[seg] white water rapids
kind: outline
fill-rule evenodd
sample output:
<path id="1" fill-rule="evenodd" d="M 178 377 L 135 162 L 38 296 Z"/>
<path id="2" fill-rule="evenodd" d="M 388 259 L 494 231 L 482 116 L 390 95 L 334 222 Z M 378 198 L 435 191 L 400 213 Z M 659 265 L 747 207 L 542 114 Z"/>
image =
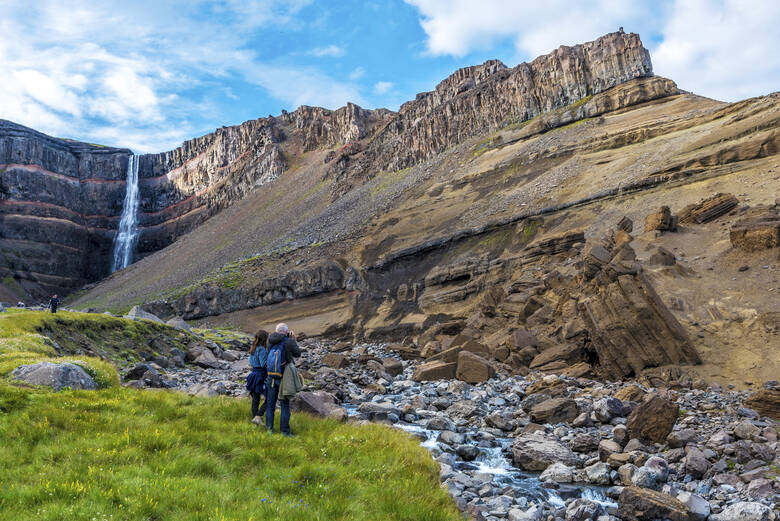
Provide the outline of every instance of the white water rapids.
<path id="1" fill-rule="evenodd" d="M 112 259 L 111 272 L 127 267 L 133 260 L 133 255 L 138 236 L 138 226 L 137 212 L 139 203 L 138 173 L 140 156 L 134 154 L 129 157 L 127 170 L 126 191 L 118 232 L 115 238 Z"/>

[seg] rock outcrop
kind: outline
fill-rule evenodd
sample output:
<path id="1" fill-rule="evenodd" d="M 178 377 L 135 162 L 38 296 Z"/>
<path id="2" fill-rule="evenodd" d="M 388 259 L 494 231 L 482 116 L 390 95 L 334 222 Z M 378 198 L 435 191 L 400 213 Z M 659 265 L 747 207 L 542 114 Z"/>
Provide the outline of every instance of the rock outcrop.
<path id="1" fill-rule="evenodd" d="M 763 207 L 751 208 L 749 212 L 732 226 L 730 233 L 730 239 L 733 247 L 748 252 L 753 252 L 780 246 L 780 209 L 777 204 L 771 207 Z"/>
<path id="2" fill-rule="evenodd" d="M 679 224 L 701 224 L 711 221 L 735 208 L 739 202 L 736 197 L 731 194 L 718 193 L 697 203 L 686 206 L 677 216 Z"/>
<path id="3" fill-rule="evenodd" d="M 82 367 L 72 363 L 62 363 L 43 362 L 35 364 L 19 366 L 12 371 L 12 376 L 30 384 L 52 387 L 56 391 L 64 389 L 79 389 L 94 390 L 98 387 L 94 380 L 86 372 Z"/>

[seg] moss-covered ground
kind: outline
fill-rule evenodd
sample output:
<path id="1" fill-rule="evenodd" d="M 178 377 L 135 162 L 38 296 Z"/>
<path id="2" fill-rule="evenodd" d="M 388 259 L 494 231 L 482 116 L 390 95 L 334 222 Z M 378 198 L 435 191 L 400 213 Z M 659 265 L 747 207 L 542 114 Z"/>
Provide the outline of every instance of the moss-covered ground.
<path id="1" fill-rule="evenodd" d="M 0 457 L 4 470 L 0 477 L 0 520 L 260 520 L 264 519 L 453 520 L 461 518 L 444 490 L 439 487 L 437 465 L 413 437 L 379 425 L 354 426 L 294 413 L 292 421 L 293 439 L 267 433 L 248 422 L 248 404 L 233 398 L 200 399 L 169 391 L 152 392 L 118 388 L 96 391 L 61 391 L 19 389 L 0 382 Z"/>
<path id="2" fill-rule="evenodd" d="M 89 352 L 122 353 L 119 345 L 149 345 L 144 337 L 157 335 L 162 325 L 91 314 L 13 311 L 0 315 L 0 457 L 0 520 L 260 520 L 264 519 L 453 520 L 461 518 L 447 494 L 438 485 L 438 466 L 412 436 L 383 426 L 342 424 L 294 413 L 292 421 L 293 440 L 268 433 L 249 422 L 247 401 L 233 398 L 194 398 L 179 392 L 138 390 L 119 387 L 116 369 L 108 360 L 93 356 L 60 356 L 71 349 L 86 349 L 83 342 L 92 342 Z M 94 376 L 102 388 L 97 391 L 55 391 L 25 385 L 8 375 L 15 366 L 47 359 L 77 360 Z M 231 337 L 226 331 L 210 332 L 216 338 Z"/>

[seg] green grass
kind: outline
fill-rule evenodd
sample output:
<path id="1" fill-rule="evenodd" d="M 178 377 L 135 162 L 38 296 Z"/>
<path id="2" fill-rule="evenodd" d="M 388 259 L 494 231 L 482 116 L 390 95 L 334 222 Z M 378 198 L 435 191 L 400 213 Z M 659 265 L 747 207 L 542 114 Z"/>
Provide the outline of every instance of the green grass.
<path id="1" fill-rule="evenodd" d="M 282 519 L 295 520 L 457 520 L 462 518 L 438 481 L 438 467 L 420 444 L 407 434 L 379 425 L 354 426 L 294 413 L 291 426 L 297 436 L 292 440 L 265 432 L 248 422 L 249 402 L 228 398 L 196 398 L 168 391 L 156 392 L 120 388 L 98 391 L 62 391 L 58 393 L 39 389 L 18 389 L 0 382 L 0 460 L 4 463 L 0 481 L 0 520 L 184 520 L 201 521 Z"/>
<path id="2" fill-rule="evenodd" d="M 55 315 L 45 311 L 10 310 L 0 315 L 0 378 L 6 378 L 16 367 L 48 360 L 59 362 L 69 361 L 82 366 L 93 378 L 100 388 L 115 387 L 120 383 L 114 362 L 139 359 L 139 351 L 162 354 L 174 347 L 185 351 L 192 340 L 192 336 L 164 325 L 146 321 L 135 321 L 97 314 L 76 313 L 61 311 Z"/>

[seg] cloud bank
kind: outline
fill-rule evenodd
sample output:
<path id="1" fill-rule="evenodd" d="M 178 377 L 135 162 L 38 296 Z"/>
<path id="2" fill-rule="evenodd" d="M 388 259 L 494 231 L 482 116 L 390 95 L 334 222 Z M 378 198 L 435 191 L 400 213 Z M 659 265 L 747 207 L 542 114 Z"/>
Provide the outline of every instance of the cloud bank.
<path id="1" fill-rule="evenodd" d="M 568 45 L 590 40 L 623 26 L 625 30 L 639 33 L 650 50 L 656 74 L 674 79 L 681 88 L 721 100 L 731 101 L 768 93 L 780 89 L 780 30 L 780 3 L 757 0 L 670 0 L 659 2 L 616 0 L 596 0 L 592 2 L 571 2 L 559 0 L 540 2 L 510 2 L 498 0 L 481 0 L 478 6 L 469 0 L 405 0 L 419 10 L 421 25 L 427 37 L 426 44 L 427 54 L 461 56 L 476 50 L 490 49 L 500 41 L 510 39 L 518 52 L 518 61 L 547 53 L 562 44 Z"/>

